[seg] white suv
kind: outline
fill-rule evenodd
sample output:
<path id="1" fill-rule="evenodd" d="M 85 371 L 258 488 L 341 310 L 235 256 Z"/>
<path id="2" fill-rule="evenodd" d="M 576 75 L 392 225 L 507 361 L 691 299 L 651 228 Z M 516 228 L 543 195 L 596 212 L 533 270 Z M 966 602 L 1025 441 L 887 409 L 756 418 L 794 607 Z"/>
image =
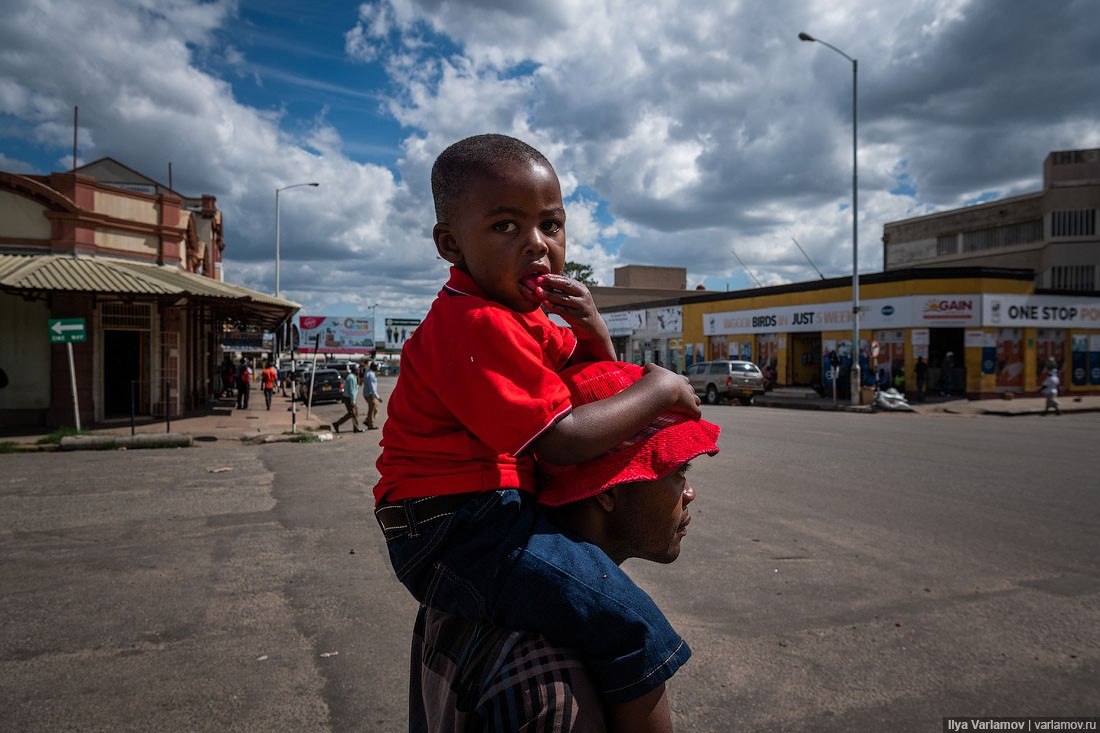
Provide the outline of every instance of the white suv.
<path id="1" fill-rule="evenodd" d="M 747 361 L 712 361 L 697 363 L 688 368 L 686 373 L 691 384 L 697 394 L 703 397 L 707 404 L 717 404 L 721 398 L 732 400 L 736 399 L 743 405 L 750 405 L 756 395 L 763 395 L 765 391 L 763 373 L 754 363 Z"/>

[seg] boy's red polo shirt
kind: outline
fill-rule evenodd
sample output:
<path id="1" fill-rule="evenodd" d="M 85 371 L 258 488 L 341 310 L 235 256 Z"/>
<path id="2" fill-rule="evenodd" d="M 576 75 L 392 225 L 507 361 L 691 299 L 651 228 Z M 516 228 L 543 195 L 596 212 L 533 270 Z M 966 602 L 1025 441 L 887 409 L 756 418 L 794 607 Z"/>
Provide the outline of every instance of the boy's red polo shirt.
<path id="1" fill-rule="evenodd" d="M 570 329 L 553 324 L 540 308 L 524 315 L 488 299 L 468 275 L 452 267 L 450 278 L 423 321 L 403 347 L 400 377 L 390 398 L 377 467 L 382 478 L 374 488 L 376 502 L 508 488 L 535 491 L 535 467 L 528 448 L 535 439 L 572 409 L 569 392 L 556 373 L 568 364 L 577 343 Z"/>

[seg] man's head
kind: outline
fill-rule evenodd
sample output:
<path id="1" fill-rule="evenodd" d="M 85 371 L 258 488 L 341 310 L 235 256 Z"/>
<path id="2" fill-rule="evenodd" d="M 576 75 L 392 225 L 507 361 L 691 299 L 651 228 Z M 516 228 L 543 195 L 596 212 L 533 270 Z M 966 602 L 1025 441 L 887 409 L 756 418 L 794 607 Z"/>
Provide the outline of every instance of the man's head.
<path id="1" fill-rule="evenodd" d="M 613 450 L 589 462 L 568 466 L 557 466 L 540 461 L 539 501 L 546 505 L 557 521 L 602 548 L 617 564 L 632 556 L 666 564 L 676 559 L 691 516 L 687 506 L 697 497 L 686 475 L 690 462 L 701 454 L 715 455 L 720 427 L 703 420 L 695 421 L 679 413 L 665 413 L 635 436 Z M 572 368 L 562 373 L 574 406 L 609 397 L 637 382 L 645 371 L 639 366 L 616 362 L 597 362 Z"/>
<path id="2" fill-rule="evenodd" d="M 442 152 L 434 164 L 431 179 L 437 217 L 433 235 L 440 257 L 468 273 L 489 298 L 519 312 L 529 312 L 540 306 L 532 279 L 545 273 L 562 274 L 565 262 L 565 212 L 558 177 L 545 157 L 526 143 L 503 135 L 491 134 L 471 137 L 455 143 Z"/>

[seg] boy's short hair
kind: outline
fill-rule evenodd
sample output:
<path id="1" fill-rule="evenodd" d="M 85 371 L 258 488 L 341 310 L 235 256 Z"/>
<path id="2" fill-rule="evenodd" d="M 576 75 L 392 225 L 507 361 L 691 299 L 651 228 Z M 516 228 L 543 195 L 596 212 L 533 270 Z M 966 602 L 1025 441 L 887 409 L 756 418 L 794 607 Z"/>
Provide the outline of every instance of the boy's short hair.
<path id="1" fill-rule="evenodd" d="M 438 222 L 448 222 L 451 215 L 451 210 L 472 178 L 490 174 L 503 163 L 514 163 L 537 162 L 553 170 L 552 166 L 543 154 L 531 146 L 515 138 L 499 134 L 483 134 L 466 138 L 449 146 L 437 158 L 431 171 L 431 185 Z"/>

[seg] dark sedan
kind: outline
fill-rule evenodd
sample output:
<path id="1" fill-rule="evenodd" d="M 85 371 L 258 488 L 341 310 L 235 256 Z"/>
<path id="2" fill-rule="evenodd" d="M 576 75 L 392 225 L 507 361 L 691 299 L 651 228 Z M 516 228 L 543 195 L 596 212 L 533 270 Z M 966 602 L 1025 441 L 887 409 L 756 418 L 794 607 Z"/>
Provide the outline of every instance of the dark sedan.
<path id="1" fill-rule="evenodd" d="M 308 371 L 302 375 L 299 384 L 299 399 L 312 405 L 328 401 L 340 401 L 343 391 L 343 380 L 338 371 L 331 369 L 318 369 L 312 376 L 312 400 L 310 400 L 311 375 Z"/>

